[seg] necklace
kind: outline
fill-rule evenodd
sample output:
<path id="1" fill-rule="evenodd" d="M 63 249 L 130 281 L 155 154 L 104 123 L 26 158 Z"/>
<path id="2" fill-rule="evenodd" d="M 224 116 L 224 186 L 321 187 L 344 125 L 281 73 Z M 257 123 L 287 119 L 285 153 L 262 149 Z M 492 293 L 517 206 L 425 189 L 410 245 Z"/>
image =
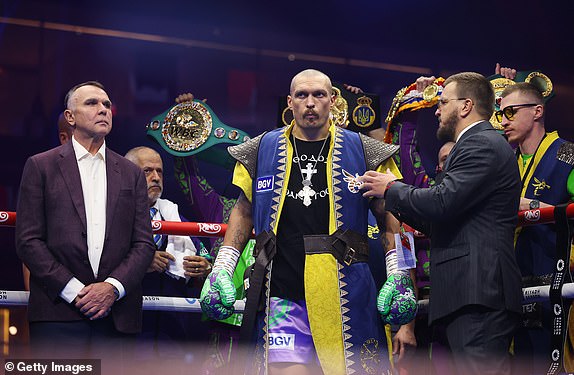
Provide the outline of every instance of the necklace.
<path id="1" fill-rule="evenodd" d="M 293 136 L 293 142 L 295 154 L 297 158 L 297 164 L 299 168 L 301 174 L 302 180 L 302 188 L 297 194 L 298 197 L 303 198 L 303 203 L 307 208 L 312 202 L 311 197 L 315 196 L 316 192 L 312 188 L 312 184 L 311 179 L 313 174 L 317 173 L 317 169 L 315 168 L 319 159 L 320 158 L 326 143 L 329 137 L 325 138 L 319 153 L 315 159 L 314 164 L 310 162 L 306 164 L 306 168 L 304 170 L 301 166 L 301 162 L 297 148 L 296 137 Z"/>

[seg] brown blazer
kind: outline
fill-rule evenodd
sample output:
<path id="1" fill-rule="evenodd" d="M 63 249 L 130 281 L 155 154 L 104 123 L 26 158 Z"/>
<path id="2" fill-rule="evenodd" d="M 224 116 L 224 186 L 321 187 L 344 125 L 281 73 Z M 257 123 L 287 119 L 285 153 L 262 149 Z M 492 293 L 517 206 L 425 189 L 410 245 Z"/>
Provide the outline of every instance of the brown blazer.
<path id="1" fill-rule="evenodd" d="M 106 148 L 107 198 L 105 239 L 97 279 L 95 279 L 88 259 L 86 217 L 81 181 L 72 142 L 28 158 L 23 171 L 17 208 L 16 245 L 18 255 L 31 271 L 28 317 L 30 321 L 69 321 L 85 319 L 76 308 L 58 296 L 71 278 L 75 277 L 86 285 L 112 277 L 120 281 L 126 290 L 126 295 L 112 306 L 111 316 L 118 331 L 126 333 L 135 333 L 141 330 L 142 300 L 141 281 L 153 257 L 154 251 L 147 199 L 147 186 L 142 170 L 123 157 Z"/>

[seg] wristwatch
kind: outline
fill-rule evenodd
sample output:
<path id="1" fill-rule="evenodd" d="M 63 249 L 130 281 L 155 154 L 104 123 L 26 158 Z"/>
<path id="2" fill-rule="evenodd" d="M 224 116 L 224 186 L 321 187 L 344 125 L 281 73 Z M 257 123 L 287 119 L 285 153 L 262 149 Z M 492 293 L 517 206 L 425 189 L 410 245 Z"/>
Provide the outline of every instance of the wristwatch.
<path id="1" fill-rule="evenodd" d="M 540 207 L 540 201 L 538 200 L 534 199 L 532 200 L 531 200 L 529 204 L 529 208 L 530 210 L 539 209 Z"/>

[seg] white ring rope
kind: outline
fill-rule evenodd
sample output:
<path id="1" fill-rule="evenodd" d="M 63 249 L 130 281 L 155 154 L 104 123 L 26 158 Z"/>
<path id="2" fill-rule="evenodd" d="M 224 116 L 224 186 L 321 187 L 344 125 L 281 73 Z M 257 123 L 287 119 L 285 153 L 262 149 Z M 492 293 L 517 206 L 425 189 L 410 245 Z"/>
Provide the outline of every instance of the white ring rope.
<path id="1" fill-rule="evenodd" d="M 164 221 L 151 221 L 154 232 L 158 233 L 184 235 L 193 235 L 203 237 L 223 237 L 228 225 L 217 223 L 174 222 Z M 159 296 L 143 296 L 143 310 L 195 312 L 202 312 L 198 298 L 167 297 Z M 532 214 L 536 214 L 535 224 L 553 222 L 553 207 L 546 207 L 541 209 L 520 211 L 518 216 L 524 226 L 526 222 L 532 221 Z M 0 290 L 0 305 L 15 306 L 28 305 L 29 291 L 16 291 Z M 523 304 L 545 301 L 549 300 L 550 285 L 523 288 Z M 15 226 L 16 212 L 0 211 L 0 226 Z M 566 299 L 574 299 L 574 283 L 565 283 L 562 288 L 562 297 Z M 429 299 L 418 300 L 419 313 L 428 311 Z M 245 304 L 244 300 L 238 300 L 234 306 L 235 312 L 243 312 Z M 567 211 L 569 218 L 574 218 L 574 203 L 570 203 Z"/>
<path id="2" fill-rule="evenodd" d="M 198 298 L 169 297 L 159 296 L 143 296 L 143 309 L 146 310 L 169 311 L 188 312 L 202 312 Z M 0 290 L 0 306 L 26 306 L 28 303 L 29 291 L 20 291 Z M 234 303 L 235 312 L 243 312 L 245 304 L 244 300 L 239 300 Z"/>
<path id="3" fill-rule="evenodd" d="M 147 310 L 189 312 L 202 312 L 198 298 L 167 297 L 159 296 L 143 296 L 143 309 Z M 24 306 L 28 304 L 29 291 L 18 291 L 0 290 L 0 305 L 15 306 Z M 527 303 L 540 302 L 549 300 L 550 285 L 539 286 L 523 288 L 523 303 Z M 574 299 L 574 283 L 564 283 L 562 290 L 562 297 L 568 299 Z M 235 312 L 243 312 L 245 305 L 244 300 L 239 300 L 234 303 Z M 419 307 L 423 312 L 428 308 L 429 300 L 418 300 Z"/>

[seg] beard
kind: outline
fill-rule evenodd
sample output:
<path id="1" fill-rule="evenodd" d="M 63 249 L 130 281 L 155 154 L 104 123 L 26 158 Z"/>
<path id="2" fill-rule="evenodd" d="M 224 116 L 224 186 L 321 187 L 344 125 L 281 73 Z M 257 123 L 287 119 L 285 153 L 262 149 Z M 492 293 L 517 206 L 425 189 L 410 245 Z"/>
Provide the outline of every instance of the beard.
<path id="1" fill-rule="evenodd" d="M 161 196 L 163 191 L 163 187 L 158 185 L 154 185 L 154 186 L 159 188 L 159 192 L 151 191 L 148 190 L 148 201 L 150 204 L 150 206 L 154 204 Z"/>
<path id="2" fill-rule="evenodd" d="M 444 142 L 455 141 L 455 134 L 457 122 L 456 113 L 452 113 L 446 117 L 441 121 L 443 125 L 439 127 L 436 133 L 437 139 Z"/>

